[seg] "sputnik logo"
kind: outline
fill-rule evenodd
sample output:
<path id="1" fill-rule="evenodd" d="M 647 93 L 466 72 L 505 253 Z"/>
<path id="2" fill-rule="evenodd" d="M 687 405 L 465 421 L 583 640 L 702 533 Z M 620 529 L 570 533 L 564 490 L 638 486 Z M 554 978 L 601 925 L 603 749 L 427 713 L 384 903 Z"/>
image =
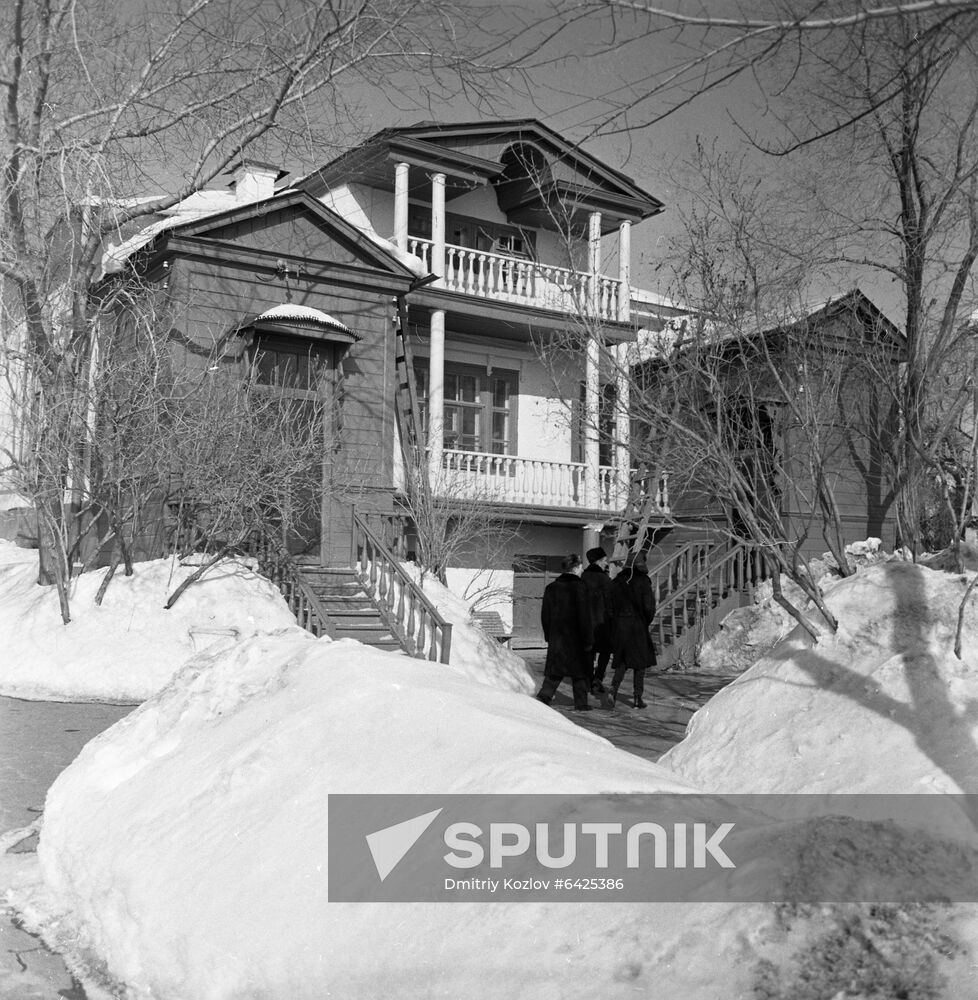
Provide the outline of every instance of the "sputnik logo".
<path id="1" fill-rule="evenodd" d="M 385 879 L 443 810 L 441 807 L 435 810 L 369 834 L 365 837 L 381 882 Z"/>

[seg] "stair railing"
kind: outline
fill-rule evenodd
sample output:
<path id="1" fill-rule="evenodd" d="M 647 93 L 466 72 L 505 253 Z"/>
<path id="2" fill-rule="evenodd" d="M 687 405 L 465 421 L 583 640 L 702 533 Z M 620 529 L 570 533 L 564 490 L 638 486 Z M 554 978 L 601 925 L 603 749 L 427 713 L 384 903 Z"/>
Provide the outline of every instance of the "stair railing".
<path id="1" fill-rule="evenodd" d="M 755 587 L 771 576 L 763 552 L 737 541 L 718 555 L 714 552 L 709 554 L 702 568 L 677 589 L 668 593 L 657 607 L 652 627 L 659 650 L 665 647 L 667 630 L 674 641 L 681 629 L 687 629 L 711 610 L 711 596 L 714 591 L 722 597 L 734 592 L 746 594 L 753 601 Z"/>
<path id="2" fill-rule="evenodd" d="M 421 588 L 404 569 L 390 551 L 370 528 L 358 512 L 354 509 L 351 554 L 351 564 L 366 591 L 377 603 L 389 626 L 413 656 L 447 664 L 450 660 L 453 626 L 443 618 Z"/>
<path id="3" fill-rule="evenodd" d="M 667 598 L 669 594 L 676 590 L 705 568 L 710 553 L 718 544 L 714 541 L 689 541 L 666 559 L 647 570 L 653 587 L 653 595 L 657 606 Z"/>
<path id="4" fill-rule="evenodd" d="M 318 638 L 324 635 L 334 636 L 334 624 L 328 613 L 293 558 L 280 544 L 276 544 L 265 535 L 251 537 L 242 548 L 245 554 L 256 558 L 260 572 L 274 583 L 282 593 L 298 624 Z"/>

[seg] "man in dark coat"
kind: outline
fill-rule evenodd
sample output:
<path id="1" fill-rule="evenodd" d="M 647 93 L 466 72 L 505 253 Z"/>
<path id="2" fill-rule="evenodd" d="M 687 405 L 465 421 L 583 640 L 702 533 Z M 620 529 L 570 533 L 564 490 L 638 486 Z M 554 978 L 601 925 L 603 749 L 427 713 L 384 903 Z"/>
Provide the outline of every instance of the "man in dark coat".
<path id="1" fill-rule="evenodd" d="M 574 553 L 562 559 L 562 574 L 545 588 L 541 612 L 541 619 L 544 635 L 548 645 L 544 681 L 536 698 L 549 705 L 564 677 L 571 678 L 575 710 L 588 712 L 588 677 L 591 659 L 590 654 L 592 635 L 586 589 L 580 578 L 583 569 L 580 557 Z"/>
<path id="2" fill-rule="evenodd" d="M 633 707 L 641 709 L 647 707 L 643 698 L 645 669 L 657 662 L 649 630 L 655 613 L 655 603 L 644 555 L 632 553 L 626 561 L 625 566 L 612 582 L 613 639 L 614 673 L 612 685 L 612 703 L 617 700 L 617 695 L 626 670 L 633 670 Z"/>
<path id="3" fill-rule="evenodd" d="M 608 556 L 602 547 L 594 547 L 586 553 L 588 564 L 581 578 L 587 589 L 590 615 L 593 631 L 591 661 L 591 675 L 589 679 L 589 686 L 593 694 L 601 694 L 605 690 L 603 682 L 612 651 L 611 624 L 612 613 L 611 604 L 611 590 L 612 582 L 607 572 Z"/>

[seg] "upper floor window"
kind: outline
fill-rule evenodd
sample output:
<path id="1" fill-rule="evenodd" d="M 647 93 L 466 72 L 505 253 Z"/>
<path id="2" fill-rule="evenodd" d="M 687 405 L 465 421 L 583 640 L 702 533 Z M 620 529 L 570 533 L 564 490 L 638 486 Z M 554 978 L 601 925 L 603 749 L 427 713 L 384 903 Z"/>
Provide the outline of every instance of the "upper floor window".
<path id="1" fill-rule="evenodd" d="M 476 366 L 446 363 L 444 375 L 444 409 L 443 442 L 445 449 L 497 454 L 515 454 L 516 444 L 515 421 L 515 402 L 517 395 L 518 376 L 516 372 L 494 369 L 490 372 Z M 415 374 L 423 427 L 426 434 L 428 427 L 429 374 L 426 360 L 420 359 Z"/>
<path id="2" fill-rule="evenodd" d="M 445 238 L 447 244 L 485 252 L 491 252 L 531 260 L 535 255 L 535 233 L 518 227 L 446 213 Z M 431 211 L 429 206 L 411 205 L 409 215 L 409 232 L 413 236 L 431 240 Z"/>

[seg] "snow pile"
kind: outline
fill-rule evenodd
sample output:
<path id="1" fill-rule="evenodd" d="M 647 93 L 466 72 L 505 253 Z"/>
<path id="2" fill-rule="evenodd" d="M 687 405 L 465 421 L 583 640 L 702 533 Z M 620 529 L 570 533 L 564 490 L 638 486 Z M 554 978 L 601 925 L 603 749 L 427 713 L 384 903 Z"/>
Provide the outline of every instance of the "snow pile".
<path id="1" fill-rule="evenodd" d="M 898 560 L 870 566 L 826 589 L 826 602 L 840 622 L 840 630 L 813 646 L 799 629 L 723 690 L 693 717 L 686 739 L 661 759 L 691 783 L 726 794 L 741 792 L 877 793 L 978 792 L 978 677 L 978 599 L 971 601 L 965 620 L 962 662 L 952 655 L 957 612 L 968 578 L 938 572 Z"/>
<path id="2" fill-rule="evenodd" d="M 773 598 L 771 582 L 765 582 L 758 587 L 753 604 L 733 610 L 726 615 L 717 634 L 701 646 L 697 658 L 697 668 L 704 672 L 722 675 L 742 673 L 768 652 L 798 624 Z M 786 590 L 791 581 L 784 581 L 782 587 Z"/>
<path id="3" fill-rule="evenodd" d="M 450 664 L 464 675 L 485 684 L 520 693 L 534 693 L 535 683 L 524 659 L 487 634 L 472 618 L 468 604 L 443 585 L 431 573 L 425 573 L 422 584 L 423 590 L 445 620 L 453 624 Z M 419 568 L 415 563 L 401 563 L 403 568 L 416 582 L 422 577 Z"/>
<path id="4" fill-rule="evenodd" d="M 295 620 L 276 587 L 241 562 L 227 559 L 210 569 L 200 581 L 190 586 L 170 610 L 163 609 L 167 598 L 196 568 L 167 559 L 135 564 L 131 578 L 119 571 L 107 588 L 101 607 L 93 603 L 104 573 L 86 573 L 74 581 L 70 598 L 72 622 L 62 625 L 56 589 L 37 585 L 37 552 L 0 542 L 0 685 L 1 694 L 29 699 L 139 701 L 160 690 L 198 647 L 295 624 Z"/>
<path id="5" fill-rule="evenodd" d="M 703 645 L 697 654 L 697 666 L 702 671 L 721 675 L 740 674 L 766 655 L 796 627 L 796 621 L 783 607 L 774 601 L 772 583 L 766 580 L 756 588 L 753 604 L 731 611 L 723 620 L 717 634 Z M 880 538 L 871 538 L 847 545 L 845 550 L 852 566 L 856 570 L 901 556 L 885 553 Z M 838 565 L 831 553 L 824 553 L 821 558 L 811 559 L 808 565 L 813 578 L 823 590 L 841 578 Z M 802 590 L 789 577 L 782 577 L 782 589 L 785 597 L 796 607 L 809 615 L 813 614 L 812 605 Z"/>
<path id="6" fill-rule="evenodd" d="M 566 793 L 691 791 L 693 786 L 670 770 L 622 752 L 531 699 L 471 680 L 475 664 L 457 670 L 372 649 L 350 640 L 329 643 L 292 627 L 203 653 L 185 665 L 167 688 L 86 746 L 49 792 L 38 854 L 45 885 L 18 884 L 11 901 L 88 982 L 112 987 L 115 995 L 163 1000 L 347 996 L 361 998 L 508 997 L 617 998 L 658 995 L 707 1000 L 755 995 L 760 960 L 782 966 L 805 940 L 805 929 L 786 930 L 774 908 L 760 905 L 569 903 L 327 904 L 328 795 L 334 793 Z M 803 675 L 809 651 L 800 643 L 732 684 L 733 735 L 720 731 L 717 754 L 744 771 L 740 789 L 728 775 L 723 790 L 769 790 L 781 749 L 770 738 L 798 725 L 819 761 L 847 730 L 857 734 L 830 790 L 861 790 L 856 776 L 875 767 L 869 755 L 886 726 L 845 714 L 848 692 L 862 689 L 844 675 L 865 663 L 861 687 L 894 698 L 887 668 L 872 674 L 874 660 L 905 646 L 916 663 L 947 636 L 947 625 L 925 609 L 961 592 L 959 583 L 909 565 L 887 564 L 837 586 L 832 605 L 864 610 L 847 618 L 851 633 L 823 643 L 818 655 L 833 651 L 839 690 L 806 688 L 813 700 L 808 719 L 798 717 L 796 677 L 777 677 L 781 666 Z M 964 669 L 948 679 L 955 706 L 977 694 Z M 816 830 L 808 852 L 825 847 Z M 792 790 L 809 790 L 801 771 Z M 736 746 L 738 726 L 751 738 Z M 712 759 L 700 732 L 701 757 Z"/>
<path id="7" fill-rule="evenodd" d="M 774 916 L 762 906 L 600 904 L 327 904 L 327 795 L 342 792 L 641 792 L 690 790 L 665 769 L 624 753 L 528 698 L 474 684 L 440 666 L 372 650 L 348 640 L 329 643 L 289 633 L 255 637 L 231 649 L 203 655 L 184 669 L 171 686 L 89 744 L 49 792 L 38 854 L 48 890 L 16 902 L 77 969 L 104 982 L 125 981 L 131 997 L 269 998 L 378 997 L 493 996 L 629 997 L 655 990 L 705 1000 L 714 997 L 718 967 L 744 978 Z"/>

